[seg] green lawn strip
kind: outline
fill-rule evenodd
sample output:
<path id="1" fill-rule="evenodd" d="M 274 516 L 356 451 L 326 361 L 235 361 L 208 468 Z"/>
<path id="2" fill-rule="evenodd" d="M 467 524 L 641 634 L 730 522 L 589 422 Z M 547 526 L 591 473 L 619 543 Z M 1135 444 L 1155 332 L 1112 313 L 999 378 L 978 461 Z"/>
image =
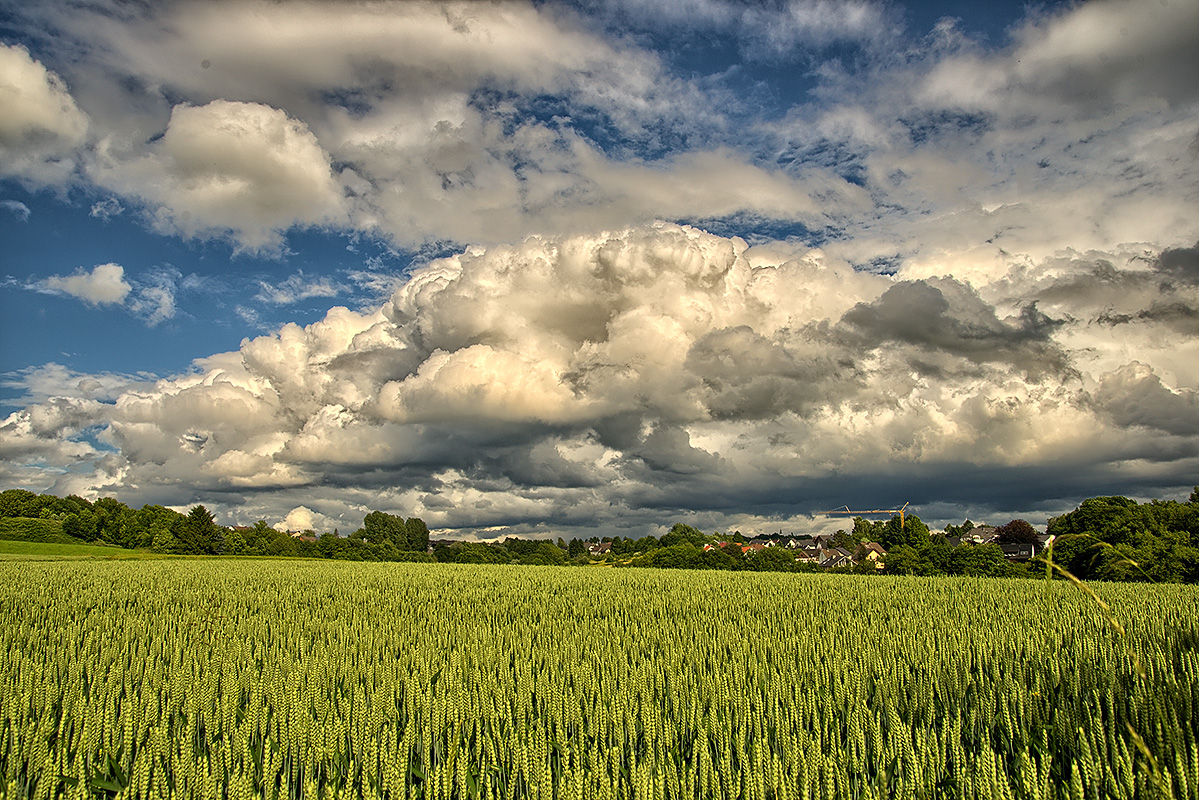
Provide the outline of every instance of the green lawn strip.
<path id="1" fill-rule="evenodd" d="M 149 555 L 140 551 L 129 550 L 119 547 L 76 543 L 70 544 L 54 542 L 5 540 L 0 538 L 0 559 L 5 560 L 37 559 L 86 558 L 102 557 L 107 558 L 142 558 Z"/>

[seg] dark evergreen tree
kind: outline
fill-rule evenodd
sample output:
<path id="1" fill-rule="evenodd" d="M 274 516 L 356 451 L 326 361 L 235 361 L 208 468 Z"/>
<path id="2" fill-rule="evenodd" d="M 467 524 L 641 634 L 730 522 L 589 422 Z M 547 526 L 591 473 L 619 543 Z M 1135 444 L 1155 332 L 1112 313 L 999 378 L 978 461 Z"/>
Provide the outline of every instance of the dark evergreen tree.
<path id="1" fill-rule="evenodd" d="M 188 515 L 178 521 L 173 530 L 175 538 L 180 542 L 183 552 L 194 554 L 219 554 L 224 552 L 223 531 L 215 522 L 211 513 L 202 505 L 196 505 L 190 510 Z"/>
<path id="2" fill-rule="evenodd" d="M 587 551 L 586 543 L 582 539 L 576 538 L 571 540 L 568 546 L 568 557 L 572 559 L 585 555 Z"/>

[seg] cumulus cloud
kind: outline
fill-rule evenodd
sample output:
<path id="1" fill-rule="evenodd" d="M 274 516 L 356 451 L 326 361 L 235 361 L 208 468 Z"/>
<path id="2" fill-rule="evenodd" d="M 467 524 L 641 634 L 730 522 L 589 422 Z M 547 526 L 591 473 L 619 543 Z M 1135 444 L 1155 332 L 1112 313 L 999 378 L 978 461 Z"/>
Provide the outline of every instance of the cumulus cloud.
<path id="1" fill-rule="evenodd" d="M 331 533 L 336 526 L 334 522 L 324 515 L 315 512 L 305 506 L 297 506 L 290 511 L 283 520 L 276 524 L 277 529 L 283 531 L 302 531 L 311 530 Z"/>
<path id="2" fill-rule="evenodd" d="M 740 149 L 741 135 L 724 136 L 728 123 L 712 93 L 671 75 L 653 54 L 587 31 L 584 20 L 522 3 L 492 5 L 401 3 L 358 4 L 245 2 L 231 5 L 169 4 L 138 15 L 43 11 L 49 25 L 74 35 L 98 70 L 79 77 L 90 108 L 106 132 L 87 173 L 99 185 L 146 206 L 160 230 L 191 236 L 226 236 L 248 251 L 279 251 L 288 228 L 330 224 L 385 235 L 407 248 L 435 242 L 494 243 L 517 239 L 532 229 L 557 232 L 641 223 L 659 218 L 708 219 L 736 213 L 768 219 L 799 220 L 819 230 L 868 200 L 856 188 L 819 169 L 792 176 Z M 588 130 L 593 124 L 608 133 L 597 143 Z"/>
<path id="3" fill-rule="evenodd" d="M 47 364 L 0 375 L 0 386 L 21 392 L 12 402 L 27 405 L 41 403 L 54 398 L 69 398 L 81 400 L 113 401 L 124 392 L 137 387 L 146 377 L 113 373 L 85 373 L 73 370 L 63 365 L 51 362 Z"/>
<path id="4" fill-rule="evenodd" d="M 42 486 L 46 491 L 69 487 L 87 491 L 93 481 L 106 472 L 104 463 L 107 453 L 85 435 L 89 431 L 99 430 L 108 423 L 107 405 L 120 394 L 142 384 L 138 377 L 107 373 L 95 375 L 77 372 L 58 364 L 51 364 L 0 375 L 0 386 L 20 393 L 7 402 L 26 406 L 0 420 L 0 479 L 6 486 Z M 80 477 L 80 484 L 71 483 L 71 477 Z"/>
<path id="5" fill-rule="evenodd" d="M 916 277 L 952 274 L 973 279 L 1001 277 L 1014 257 L 1043 261 L 1066 249 L 1111 251 L 1134 241 L 1177 247 L 1194 244 L 1193 225 L 1183 210 L 1196 203 L 1199 163 L 1191 149 L 1199 122 L 1194 109 L 1194 85 L 1178 81 L 1182 64 L 1194 64 L 1194 46 L 1199 37 L 1190 3 L 1168 2 L 1094 2 L 1032 14 L 997 46 L 969 39 L 947 20 L 900 64 L 884 59 L 856 71 L 833 66 L 821 71 L 820 101 L 795 107 L 774 129 L 786 164 L 821 164 L 869 189 L 878 217 L 853 216 L 847 227 L 853 233 L 836 243 L 837 253 L 861 266 L 883 261 Z"/>
<path id="6" fill-rule="evenodd" d="M 84 175 L 174 235 L 229 238 L 242 250 L 284 254 L 289 229 L 324 225 L 387 237 L 395 247 L 457 252 L 402 276 L 348 272 L 344 281 L 391 295 L 375 309 L 332 308 L 317 324 L 285 326 L 196 364 L 195 372 L 120 392 L 113 404 L 82 405 L 114 452 L 80 451 L 72 486 L 118 487 L 133 500 L 188 503 L 180 487 L 276 521 L 301 508 L 350 530 L 369 507 L 418 515 L 445 530 L 561 525 L 618 532 L 688 509 L 707 525 L 746 524 L 842 503 L 847 479 L 941 508 L 960 508 L 985 483 L 990 497 L 1042 508 L 1109 482 L 1163 496 L 1199 467 L 1193 412 L 1199 377 L 1196 130 L 1195 17 L 1185 0 L 1072 4 L 1030 13 L 998 43 L 973 40 L 949 21 L 899 49 L 889 5 L 802 0 L 765 4 L 691 0 L 575 13 L 535 4 L 172 3 L 120 14 L 48 4 L 23 13 L 64 36 L 52 73 L 19 48 L 5 50 L 21 109 L 50 134 L 14 144 L 25 180 L 60 181 L 91 140 Z M 809 63 L 810 92 L 769 116 L 726 89 L 738 76 L 672 75 L 668 53 L 639 46 L 674 25 L 701 39 L 719 30 L 760 61 Z M 152 323 L 173 315 L 180 282 L 93 272 L 55 278 L 54 290 L 114 298 Z M 86 429 L 47 397 L 5 429 L 20 453 L 53 441 L 61 465 Z M 346 288 L 329 278 L 299 273 L 249 289 L 261 304 L 340 296 Z M 606 21 L 652 13 L 646 39 L 602 34 Z M 816 63 L 829 44 L 867 57 Z"/>
<path id="7" fill-rule="evenodd" d="M 74 170 L 77 151 L 86 142 L 89 118 L 76 104 L 63 80 L 31 57 L 29 51 L 21 46 L 0 45 L 0 104 L 6 110 L 0 118 L 0 173 L 44 184 L 57 184 L 66 180 Z"/>
<path id="8" fill-rule="evenodd" d="M 1181 282 L 1192 285 L 1199 284 L 1199 246 L 1194 247 L 1169 249 L 1162 252 L 1157 261 L 1156 267 L 1162 273 Z"/>
<path id="9" fill-rule="evenodd" d="M 343 192 L 332 171 L 329 157 L 305 123 L 288 117 L 285 112 L 262 104 L 215 100 L 203 106 L 175 105 L 165 132 L 144 157 L 129 161 L 106 159 L 93 168 L 99 181 L 118 187 L 150 204 L 155 223 L 162 229 L 190 236 L 227 235 L 250 251 L 279 249 L 283 232 L 292 227 L 343 221 Z"/>
<path id="10" fill-rule="evenodd" d="M 1161 379 L 1148 364 L 1133 362 L 1112 373 L 1101 375 L 1098 389 L 1095 394 L 1095 402 L 1119 424 L 1126 426 L 1142 426 L 1181 436 L 1199 436 L 1199 391 L 1183 388 L 1175 391 L 1163 385 Z"/>
<path id="11" fill-rule="evenodd" d="M 1065 355 L 1050 340 L 1057 323 L 1038 312 L 1034 303 L 1024 306 L 1017 320 L 1001 321 L 990 307 L 969 287 L 950 278 L 898 283 L 891 287 L 875 302 L 858 304 L 842 318 L 861 338 L 862 343 L 876 347 L 881 342 L 912 345 L 933 354 L 952 354 L 976 363 L 1000 362 L 1038 374 L 1049 372 L 1063 373 L 1067 367 Z"/>
<path id="12" fill-rule="evenodd" d="M 86 406 L 73 418 L 47 401 L 35 404 L 43 422 L 12 420 L 8 432 L 18 453 L 49 436 L 61 450 L 83 423 L 100 424 L 116 453 L 96 459 L 95 492 L 118 478 L 124 495 L 147 502 L 222 502 L 250 496 L 246 512 L 294 522 L 309 511 L 322 526 L 352 529 L 370 507 L 421 517 L 438 530 L 478 530 L 551 524 L 581 531 L 655 525 L 685 510 L 717 523 L 770 525 L 800 511 L 837 506 L 832 475 L 858 475 L 918 502 L 961 503 L 970 493 L 959 476 L 999 474 L 1034 505 L 1063 490 L 1022 484 L 1014 475 L 1068 465 L 1082 484 L 1120 468 L 1149 486 L 1174 486 L 1153 464 L 1171 463 L 1181 475 L 1199 460 L 1199 432 L 1193 424 L 1199 372 L 1179 362 L 1166 369 L 1136 362 L 1093 316 L 1093 298 L 1052 298 L 1053 317 L 1036 309 L 1051 300 L 1053 283 L 1032 281 L 1020 300 L 951 279 L 899 279 L 859 272 L 821 251 L 777 243 L 761 246 L 662 223 L 586 236 L 532 237 L 518 244 L 471 249 L 420 268 L 381 308 L 359 312 L 336 308 L 308 328 L 290 325 L 198 363 L 194 373 L 123 391 L 112 405 Z M 1123 271 L 1162 275 L 1156 258 L 1123 264 Z M 1065 259 L 1052 274 L 1085 273 L 1090 261 Z"/>
<path id="13" fill-rule="evenodd" d="M 1192 5 L 1184 0 L 1165 0 L 1161 2 L 1132 4 L 1110 1 L 1083 4 L 1060 15 L 1047 26 L 1034 19 L 1017 33 L 1019 59 L 1013 69 L 1013 77 L 1030 89 L 1042 93 L 1045 102 L 1061 100 L 1100 109 L 1142 97 L 1146 92 L 1172 103 L 1192 103 L 1199 95 L 1195 82 L 1187 79 L 1180 66 L 1194 60 L 1193 47 L 1199 32 Z"/>
<path id="14" fill-rule="evenodd" d="M 1012 253 L 1041 261 L 1068 247 L 1110 249 L 1131 241 L 1183 247 L 1195 241 L 1186 211 L 1198 200 L 1193 82 L 1184 80 L 1198 35 L 1186 0 L 1090 3 L 1030 14 L 997 44 L 972 40 L 945 20 L 927 38 L 902 41 L 900 12 L 885 3 L 806 0 L 760 4 L 690 0 L 679 3 L 624 2 L 571 11 L 529 4 L 322 3 L 165 4 L 131 14 L 55 6 L 28 11 L 30 23 L 60 30 L 81 55 L 59 63 L 100 135 L 86 174 L 102 187 L 145 207 L 161 230 L 189 236 L 229 238 L 244 250 L 281 253 L 286 232 L 294 227 L 333 226 L 385 236 L 402 247 L 514 241 L 530 232 L 567 233 L 667 219 L 698 224 L 735 219 L 758 232 L 780 225 L 811 232 L 850 263 L 902 265 L 924 275 L 1003 269 Z M 667 57 L 602 30 L 686 30 L 703 39 L 715 31 L 738 38 L 746 59 L 831 60 L 810 66 L 810 98 L 768 118 L 720 76 L 674 76 Z M 828 45 L 864 47 L 870 56 L 847 65 L 827 52 Z"/>
<path id="15" fill-rule="evenodd" d="M 42 284 L 48 291 L 64 293 L 82 300 L 91 305 L 110 305 L 123 303 L 133 287 L 125 279 L 123 266 L 113 263 L 96 265 L 90 272 L 80 269 L 68 276 L 51 276 L 45 279 Z"/>
<path id="16" fill-rule="evenodd" d="M 10 414 L 0 424 L 0 476 L 9 484 L 21 485 L 30 478 L 45 482 L 48 476 L 52 479 L 61 471 L 76 465 L 89 465 L 95 467 L 95 460 L 102 454 L 89 443 L 74 438 L 80 431 L 101 419 L 94 404 L 58 399 L 32 407 Z"/>
<path id="17" fill-rule="evenodd" d="M 168 268 L 157 268 L 145 271 L 135 278 L 127 276 L 122 266 L 114 263 L 96 265 L 91 271 L 80 268 L 70 275 L 62 276 L 53 275 L 39 281 L 27 284 L 25 288 L 49 294 L 63 294 L 77 298 L 93 306 L 118 306 L 127 310 L 153 327 L 174 317 L 177 311 L 176 298 L 181 279 L 188 288 L 200 288 L 204 281 L 193 276 L 186 279 L 176 270 Z"/>

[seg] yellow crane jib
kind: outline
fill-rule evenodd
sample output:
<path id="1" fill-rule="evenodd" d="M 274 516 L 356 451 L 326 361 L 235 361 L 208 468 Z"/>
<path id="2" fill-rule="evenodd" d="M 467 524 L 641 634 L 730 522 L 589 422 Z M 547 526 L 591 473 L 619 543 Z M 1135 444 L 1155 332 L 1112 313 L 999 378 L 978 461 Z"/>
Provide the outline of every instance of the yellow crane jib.
<path id="1" fill-rule="evenodd" d="M 902 508 L 898 509 L 883 509 L 861 510 L 857 511 L 851 510 L 846 506 L 842 509 L 818 512 L 825 515 L 852 515 L 879 514 L 899 514 L 901 522 L 901 530 L 904 526 L 906 510 L 910 504 L 906 501 Z"/>

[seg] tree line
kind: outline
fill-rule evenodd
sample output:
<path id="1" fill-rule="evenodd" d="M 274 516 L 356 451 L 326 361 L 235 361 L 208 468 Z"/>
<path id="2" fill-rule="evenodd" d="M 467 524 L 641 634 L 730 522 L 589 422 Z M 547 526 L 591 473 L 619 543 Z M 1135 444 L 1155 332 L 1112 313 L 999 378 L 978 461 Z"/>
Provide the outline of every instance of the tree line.
<path id="1" fill-rule="evenodd" d="M 422 520 L 375 511 L 366 514 L 362 527 L 350 534 L 305 532 L 301 537 L 276 530 L 261 520 L 251 527 L 219 526 L 204 505 L 195 506 L 186 514 L 155 504 L 133 509 L 110 497 L 91 502 L 74 495 L 63 498 L 16 489 L 0 492 L 0 518 L 44 520 L 60 530 L 66 539 L 173 554 L 269 556 L 369 561 L 431 561 L 460 563 L 584 565 L 606 560 L 615 566 L 800 572 L 822 570 L 818 565 L 796 560 L 793 550 L 773 546 L 743 554 L 744 537 L 738 532 L 706 534 L 689 525 L 677 524 L 661 537 L 615 537 L 563 540 L 507 538 L 498 543 L 434 541 L 431 548 L 428 528 Z M 1013 520 L 997 529 L 994 543 L 975 544 L 959 541 L 976 527 L 970 520 L 935 533 L 914 514 L 877 521 L 854 518 L 851 530 L 839 530 L 825 544 L 853 552 L 861 545 L 875 541 L 886 550 L 881 571 L 869 560 L 834 569 L 864 573 L 1014 577 L 1044 575 L 1046 557 L 1083 580 L 1143 580 L 1159 582 L 1199 582 L 1199 490 L 1197 486 L 1186 502 L 1154 500 L 1143 504 L 1121 496 L 1089 498 L 1073 511 L 1048 520 L 1047 533 L 1053 536 L 1052 547 L 1024 564 L 1006 558 L 1000 544 L 1042 543 L 1035 529 L 1025 520 Z M 594 556 L 587 545 L 608 542 L 607 555 Z"/>
<path id="2" fill-rule="evenodd" d="M 103 498 L 92 502 L 74 495 L 63 498 L 16 489 L 0 492 L 0 519 L 41 519 L 63 535 L 62 541 L 98 542 L 119 547 L 182 555 L 231 555 L 318 558 L 369 561 L 398 561 L 431 560 L 426 553 L 430 533 L 423 522 L 374 511 L 366 515 L 363 526 L 345 538 L 336 531 L 319 536 L 310 531 L 300 537 L 274 529 L 261 519 L 252 526 L 221 526 L 206 507 L 196 504 L 186 514 L 158 505 L 147 505 L 135 510 L 113 498 Z"/>

